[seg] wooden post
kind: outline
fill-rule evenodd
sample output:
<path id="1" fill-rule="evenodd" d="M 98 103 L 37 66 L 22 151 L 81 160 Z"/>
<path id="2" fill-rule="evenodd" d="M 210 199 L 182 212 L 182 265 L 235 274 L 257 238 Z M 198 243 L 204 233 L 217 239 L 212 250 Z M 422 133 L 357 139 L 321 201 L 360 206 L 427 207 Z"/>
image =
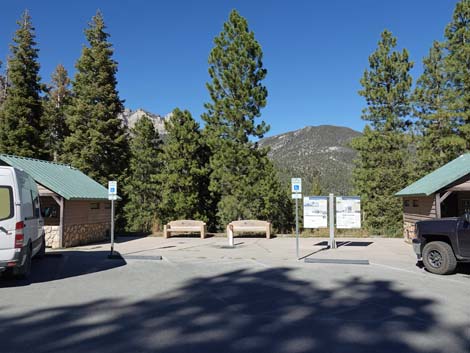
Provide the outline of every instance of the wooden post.
<path id="1" fill-rule="evenodd" d="M 441 199 L 440 194 L 438 191 L 435 195 L 435 200 L 436 216 L 437 218 L 441 218 Z"/>
<path id="2" fill-rule="evenodd" d="M 59 230 L 59 248 L 63 248 L 63 238 L 64 220 L 64 210 L 65 204 L 64 199 L 62 196 L 58 195 L 58 197 L 54 195 L 51 195 L 52 197 L 60 207 L 60 211 Z"/>

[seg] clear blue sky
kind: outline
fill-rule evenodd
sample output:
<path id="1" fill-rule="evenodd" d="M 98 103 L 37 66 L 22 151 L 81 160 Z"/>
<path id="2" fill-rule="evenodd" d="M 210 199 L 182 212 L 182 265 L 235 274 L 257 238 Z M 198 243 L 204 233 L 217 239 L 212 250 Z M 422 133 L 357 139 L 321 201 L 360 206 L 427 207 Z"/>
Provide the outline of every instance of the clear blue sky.
<path id="1" fill-rule="evenodd" d="M 367 0 L 314 0 L 182 0 L 160 1 L 136 0 L 109 1 L 87 0 L 75 1 L 16 0 L 2 2 L 0 14 L 0 58 L 4 63 L 16 26 L 16 22 L 25 8 L 29 9 L 35 26 L 40 55 L 42 81 L 48 81 L 56 65 L 61 62 L 73 76 L 75 63 L 85 42 L 83 30 L 98 8 L 103 12 L 119 66 L 118 78 L 120 95 L 130 109 L 142 108 L 158 114 L 166 114 L 176 107 L 190 110 L 197 120 L 204 109 L 202 104 L 209 99 L 205 85 L 208 80 L 207 58 L 215 37 L 220 31 L 231 9 L 236 8 L 245 17 L 264 51 L 264 63 L 269 72 L 265 83 L 269 91 L 268 104 L 261 117 L 272 126 L 268 136 L 310 125 L 330 124 L 347 126 L 359 130 L 365 125 L 360 116 L 365 101 L 358 96 L 359 80 L 368 63 L 368 56 L 375 48 L 382 30 L 388 28 L 398 39 L 399 47 L 407 47 L 415 64 L 412 76 L 417 77 L 422 71 L 421 60 L 427 53 L 434 39 L 442 39 L 445 26 L 450 20 L 456 0 L 397 0 L 389 1 Z"/>

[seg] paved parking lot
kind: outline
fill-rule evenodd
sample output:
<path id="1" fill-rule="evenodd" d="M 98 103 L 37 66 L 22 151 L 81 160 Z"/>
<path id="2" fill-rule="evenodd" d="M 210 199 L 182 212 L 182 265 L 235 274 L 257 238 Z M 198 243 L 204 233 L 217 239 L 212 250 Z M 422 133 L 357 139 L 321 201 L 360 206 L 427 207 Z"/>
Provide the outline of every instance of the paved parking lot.
<path id="1" fill-rule="evenodd" d="M 139 352 L 215 352 L 295 353 L 300 352 L 381 352 L 470 353 L 470 268 L 461 266 L 457 274 L 449 276 L 433 276 L 417 266 L 411 248 L 400 239 L 341 239 L 343 245 L 335 250 L 325 250 L 325 239 L 301 239 L 301 257 L 336 259 L 368 259 L 371 265 L 313 264 L 295 260 L 295 239 L 236 238 L 234 249 L 226 248 L 227 242 L 224 238 L 199 239 L 179 237 L 169 239 L 149 238 L 122 238 L 116 248 L 124 257 L 120 260 L 107 260 L 109 245 L 93 245 L 49 253 L 44 259 L 35 261 L 33 273 L 29 281 L 15 281 L 0 279 L 0 349 L 1 353 L 80 352 L 120 353 Z"/>

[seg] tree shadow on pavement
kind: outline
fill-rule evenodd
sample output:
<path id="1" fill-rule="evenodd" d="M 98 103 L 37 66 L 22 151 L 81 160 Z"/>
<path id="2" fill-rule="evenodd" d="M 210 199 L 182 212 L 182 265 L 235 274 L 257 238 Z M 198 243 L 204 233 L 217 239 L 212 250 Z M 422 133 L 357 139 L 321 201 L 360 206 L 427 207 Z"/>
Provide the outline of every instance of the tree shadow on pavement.
<path id="1" fill-rule="evenodd" d="M 0 327 L 1 349 L 2 353 L 41 352 L 58 352 L 137 353 L 150 352 L 185 353 L 199 352 L 204 353 L 304 353 L 308 352 L 409 353 L 466 352 L 468 348 L 468 327 L 452 327 L 433 313 L 432 306 L 440 305 L 432 300 L 412 296 L 388 281 L 372 281 L 356 278 L 335 283 L 327 289 L 295 278 L 291 269 L 278 268 L 260 271 L 238 270 L 211 277 L 194 278 L 177 289 L 159 296 L 140 301 L 129 301 L 122 299 L 99 300 L 79 305 L 51 307 L 38 310 L 27 311 L 20 315 L 0 315 Z"/>
<path id="2" fill-rule="evenodd" d="M 5 276 L 0 276 L 0 288 L 24 286 L 36 283 L 46 282 L 83 275 L 91 273 L 105 271 L 114 268 L 126 265 L 126 261 L 123 258 L 119 259 L 107 259 L 109 251 L 61 251 L 47 252 L 43 258 L 39 259 L 33 258 L 31 273 L 26 279 L 16 279 Z"/>

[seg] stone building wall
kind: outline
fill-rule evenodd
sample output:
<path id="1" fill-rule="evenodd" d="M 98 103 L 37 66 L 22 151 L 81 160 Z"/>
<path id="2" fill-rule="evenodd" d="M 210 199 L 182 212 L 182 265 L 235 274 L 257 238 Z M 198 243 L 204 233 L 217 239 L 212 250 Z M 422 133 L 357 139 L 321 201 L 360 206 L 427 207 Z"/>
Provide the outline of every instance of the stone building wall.
<path id="1" fill-rule="evenodd" d="M 415 222 L 405 221 L 404 222 L 404 238 L 406 242 L 411 243 L 414 238 L 416 237 L 415 230 Z"/>
<path id="2" fill-rule="evenodd" d="M 404 226 L 403 228 L 404 238 L 406 242 L 411 243 L 412 239 L 416 237 L 415 230 L 415 226 L 416 222 L 424 220 L 431 220 L 437 218 L 435 195 L 424 197 L 415 197 L 411 196 L 403 198 L 403 216 Z"/>
<path id="3" fill-rule="evenodd" d="M 70 247 L 87 244 L 104 240 L 107 238 L 107 234 L 110 226 L 109 222 L 104 223 L 79 224 L 71 225 L 64 225 L 63 244 L 64 247 Z"/>
<path id="4" fill-rule="evenodd" d="M 46 247 L 59 248 L 60 242 L 59 226 L 45 225 L 44 228 L 45 233 Z"/>

